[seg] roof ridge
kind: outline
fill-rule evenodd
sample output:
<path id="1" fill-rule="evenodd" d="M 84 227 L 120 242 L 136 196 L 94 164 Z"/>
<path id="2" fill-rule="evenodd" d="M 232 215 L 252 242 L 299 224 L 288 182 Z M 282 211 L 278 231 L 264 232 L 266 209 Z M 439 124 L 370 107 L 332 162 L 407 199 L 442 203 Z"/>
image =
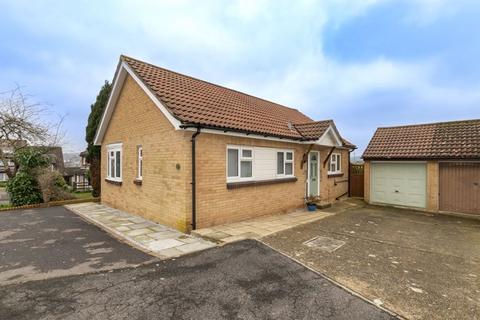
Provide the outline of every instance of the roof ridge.
<path id="1" fill-rule="evenodd" d="M 427 126 L 431 125 L 448 124 L 454 123 L 471 122 L 480 122 L 480 119 L 465 119 L 463 120 L 441 121 L 428 123 L 424 123 L 405 125 L 389 126 L 381 127 L 377 127 L 377 129 L 384 129 L 395 128 L 414 127 Z"/>
<path id="2" fill-rule="evenodd" d="M 279 103 L 259 97 L 255 96 L 251 94 L 247 93 L 221 85 L 208 81 L 197 78 L 186 74 L 175 71 L 162 67 L 153 64 L 145 61 L 130 57 L 121 53 L 120 57 L 121 59 L 125 58 L 137 61 L 151 66 L 157 68 L 185 77 L 211 85 L 224 89 L 235 92 L 241 94 L 270 103 L 275 105 L 293 110 L 303 113 L 296 108 L 291 107 L 283 105 Z"/>
<path id="3" fill-rule="evenodd" d="M 323 120 L 313 120 L 309 122 L 294 123 L 293 125 L 304 125 L 316 123 L 325 122 L 333 122 L 333 119 L 327 119 Z"/>

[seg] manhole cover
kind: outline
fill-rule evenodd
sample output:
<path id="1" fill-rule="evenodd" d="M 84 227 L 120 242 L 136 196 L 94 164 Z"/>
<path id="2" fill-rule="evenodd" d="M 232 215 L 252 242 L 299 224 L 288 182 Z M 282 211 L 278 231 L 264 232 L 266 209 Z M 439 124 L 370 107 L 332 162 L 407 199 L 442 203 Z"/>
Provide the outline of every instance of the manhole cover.
<path id="1" fill-rule="evenodd" d="M 302 243 L 307 246 L 329 252 L 333 252 L 345 244 L 345 241 L 337 240 L 332 238 L 320 236 L 319 236 Z"/>

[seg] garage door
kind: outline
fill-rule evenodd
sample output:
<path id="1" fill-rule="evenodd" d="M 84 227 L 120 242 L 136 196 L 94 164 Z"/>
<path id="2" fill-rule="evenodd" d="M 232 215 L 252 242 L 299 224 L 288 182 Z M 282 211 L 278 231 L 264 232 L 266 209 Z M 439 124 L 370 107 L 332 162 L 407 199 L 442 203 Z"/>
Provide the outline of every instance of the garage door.
<path id="1" fill-rule="evenodd" d="M 468 162 L 454 162 L 450 163 L 440 163 L 439 192 L 439 206 L 440 210 L 454 212 L 476 214 L 480 214 L 480 163 Z"/>
<path id="2" fill-rule="evenodd" d="M 372 163 L 370 171 L 371 177 L 371 201 L 373 202 L 396 205 L 425 208 L 426 206 L 426 163 Z"/>

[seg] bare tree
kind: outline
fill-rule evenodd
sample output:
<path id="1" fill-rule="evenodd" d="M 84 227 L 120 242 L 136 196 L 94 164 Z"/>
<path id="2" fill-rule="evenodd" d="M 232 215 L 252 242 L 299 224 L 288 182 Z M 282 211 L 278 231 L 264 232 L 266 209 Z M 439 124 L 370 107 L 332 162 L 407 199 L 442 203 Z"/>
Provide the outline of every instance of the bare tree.
<path id="1" fill-rule="evenodd" d="M 31 101 L 31 96 L 23 93 L 19 85 L 15 89 L 6 92 L 0 93 L 0 167 L 2 163 L 7 175 L 11 179 L 15 175 L 19 168 L 19 166 L 15 159 L 14 154 L 24 148 L 31 146 L 43 146 L 47 153 L 48 147 L 58 145 L 62 136 L 61 129 L 61 125 L 64 117 L 60 117 L 59 121 L 51 123 L 44 119 L 50 112 L 45 105 Z"/>

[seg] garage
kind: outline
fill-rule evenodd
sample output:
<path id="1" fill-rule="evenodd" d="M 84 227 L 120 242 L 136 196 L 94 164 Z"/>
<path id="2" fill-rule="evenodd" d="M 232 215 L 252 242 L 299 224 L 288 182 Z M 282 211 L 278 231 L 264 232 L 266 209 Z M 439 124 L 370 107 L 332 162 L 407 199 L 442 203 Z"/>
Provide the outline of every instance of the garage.
<path id="1" fill-rule="evenodd" d="M 374 134 L 362 156 L 364 161 L 364 199 L 368 203 L 403 206 L 423 209 L 430 212 L 453 213 L 478 217 L 480 213 L 480 119 L 453 121 L 378 128 Z"/>
<path id="2" fill-rule="evenodd" d="M 426 188 L 427 182 L 426 163 L 408 162 L 372 162 L 370 166 L 371 202 L 395 205 L 424 208 L 426 207 Z"/>
<path id="3" fill-rule="evenodd" d="M 480 162 L 440 162 L 439 167 L 439 209 L 443 211 L 476 214 L 480 214 Z"/>

